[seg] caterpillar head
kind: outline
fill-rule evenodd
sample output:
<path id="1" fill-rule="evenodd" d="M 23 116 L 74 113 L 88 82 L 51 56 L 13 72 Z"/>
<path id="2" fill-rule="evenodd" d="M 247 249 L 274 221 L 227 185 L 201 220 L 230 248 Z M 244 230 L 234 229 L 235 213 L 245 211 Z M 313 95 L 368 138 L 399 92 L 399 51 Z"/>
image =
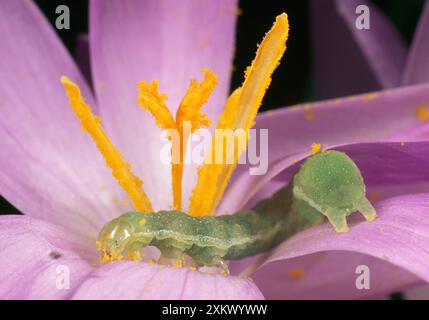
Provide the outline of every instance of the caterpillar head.
<path id="1" fill-rule="evenodd" d="M 101 261 L 104 262 L 116 260 L 120 260 L 124 257 L 122 255 L 125 250 L 130 242 L 132 237 L 133 232 L 133 228 L 131 224 L 123 219 L 118 218 L 111 221 L 105 225 L 99 234 L 97 243 L 97 247 L 99 251 L 102 255 Z"/>
<path id="2" fill-rule="evenodd" d="M 348 229 L 346 217 L 353 212 L 359 211 L 369 222 L 376 218 L 376 211 L 368 200 L 365 195 L 365 185 L 361 174 L 358 168 L 350 158 L 344 153 L 336 151 L 327 151 L 318 154 L 306 160 L 302 167 L 294 178 L 294 195 L 308 203 L 314 208 L 327 217 L 337 232 L 346 232 Z"/>
<path id="3" fill-rule="evenodd" d="M 351 159 L 344 153 L 336 151 L 325 151 L 314 156 L 308 159 L 297 174 L 295 178 L 296 183 L 307 198 L 317 202 L 317 205 L 323 208 L 334 207 L 343 208 L 347 208 L 352 206 L 365 195 L 365 186 L 360 171 Z"/>

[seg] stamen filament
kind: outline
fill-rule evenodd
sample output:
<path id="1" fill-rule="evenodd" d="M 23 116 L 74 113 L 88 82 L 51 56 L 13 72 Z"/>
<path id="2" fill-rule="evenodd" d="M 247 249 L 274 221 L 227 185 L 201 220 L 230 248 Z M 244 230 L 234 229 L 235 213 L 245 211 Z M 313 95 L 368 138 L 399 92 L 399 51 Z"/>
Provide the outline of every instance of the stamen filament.
<path id="1" fill-rule="evenodd" d="M 91 108 L 85 101 L 81 94 L 79 87 L 66 76 L 62 76 L 61 81 L 69 98 L 71 107 L 80 121 L 84 130 L 87 131 L 95 142 L 97 147 L 105 159 L 107 164 L 112 169 L 112 174 L 117 180 L 120 185 L 129 196 L 135 209 L 147 213 L 152 212 L 152 206 L 142 186 L 142 181 L 132 173 L 130 165 L 125 162 L 119 151 L 113 144 L 108 137 L 102 126 L 99 118 L 92 113 Z"/>
<path id="2" fill-rule="evenodd" d="M 284 13 L 277 17 L 273 26 L 264 38 L 257 51 L 256 56 L 251 65 L 245 72 L 245 79 L 241 88 L 234 92 L 228 101 L 224 111 L 221 116 L 218 123 L 217 128 L 224 129 L 228 128 L 234 130 L 243 129 L 247 132 L 254 124 L 254 120 L 262 101 L 264 95 L 271 81 L 271 76 L 278 64 L 286 48 L 285 44 L 287 40 L 289 31 L 288 16 Z M 206 162 L 198 171 L 198 178 L 197 183 L 191 195 L 190 202 L 189 214 L 194 216 L 209 215 L 213 215 L 216 208 L 222 196 L 241 153 L 245 151 L 245 148 L 234 148 L 239 154 L 234 156 L 234 164 L 212 164 L 211 159 L 206 158 Z M 216 143 L 213 142 L 208 157 L 212 157 L 214 153 L 221 150 L 216 150 Z"/>

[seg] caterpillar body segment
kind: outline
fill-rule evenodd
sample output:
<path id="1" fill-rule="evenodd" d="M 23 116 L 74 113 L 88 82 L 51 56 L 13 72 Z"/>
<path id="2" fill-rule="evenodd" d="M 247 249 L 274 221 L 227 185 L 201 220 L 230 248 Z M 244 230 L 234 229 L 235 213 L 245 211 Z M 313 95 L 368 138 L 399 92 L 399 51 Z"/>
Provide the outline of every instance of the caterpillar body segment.
<path id="1" fill-rule="evenodd" d="M 275 193 L 272 197 L 261 202 L 251 210 L 238 212 L 232 215 L 194 217 L 182 212 L 174 211 L 161 211 L 150 214 L 135 212 L 126 213 L 106 224 L 100 233 L 98 239 L 99 249 L 103 254 L 113 258 L 120 256 L 133 256 L 146 246 L 156 246 L 165 258 L 180 259 L 184 253 L 191 257 L 198 266 L 213 266 L 225 269 L 224 260 L 240 259 L 269 250 L 299 231 L 322 222 L 325 216 L 338 233 L 348 231 L 346 217 L 356 211 L 361 212 L 367 220 L 373 220 L 376 216 L 375 210 L 365 196 L 365 185 L 359 169 L 346 154 L 336 151 L 325 151 L 307 159 L 296 174 L 289 185 Z"/>

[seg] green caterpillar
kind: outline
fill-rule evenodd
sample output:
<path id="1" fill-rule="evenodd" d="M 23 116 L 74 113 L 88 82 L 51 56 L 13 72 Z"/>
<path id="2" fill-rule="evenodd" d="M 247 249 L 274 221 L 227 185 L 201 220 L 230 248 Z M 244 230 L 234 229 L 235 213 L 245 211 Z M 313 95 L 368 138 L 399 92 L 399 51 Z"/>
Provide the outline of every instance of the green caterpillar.
<path id="1" fill-rule="evenodd" d="M 346 232 L 348 229 L 346 217 L 353 212 L 360 211 L 369 222 L 377 217 L 375 210 L 365 195 L 365 185 L 359 170 L 352 160 L 344 153 L 336 151 L 326 151 L 313 156 L 306 160 L 289 185 L 276 193 L 272 198 L 262 201 L 253 210 L 239 212 L 235 214 L 216 217 L 192 217 L 183 212 L 171 211 L 162 211 L 150 214 L 135 212 L 126 213 L 106 224 L 99 234 L 98 242 L 99 250 L 108 257 L 129 256 L 148 246 L 156 246 L 165 258 L 181 258 L 184 253 L 191 257 L 198 266 L 213 266 L 225 269 L 224 259 L 229 260 L 239 259 L 257 254 L 269 250 L 300 230 L 317 224 L 323 221 L 326 216 L 337 232 Z"/>

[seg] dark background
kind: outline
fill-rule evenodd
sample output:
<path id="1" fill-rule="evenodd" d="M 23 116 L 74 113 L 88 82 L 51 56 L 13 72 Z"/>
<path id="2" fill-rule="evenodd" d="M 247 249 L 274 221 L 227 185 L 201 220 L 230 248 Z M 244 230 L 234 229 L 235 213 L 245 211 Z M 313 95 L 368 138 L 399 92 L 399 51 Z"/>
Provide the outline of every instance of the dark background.
<path id="1" fill-rule="evenodd" d="M 283 12 L 288 12 L 291 26 L 291 37 L 292 41 L 288 41 L 287 58 L 283 60 L 274 76 L 269 92 L 264 99 L 263 110 L 268 110 L 267 106 L 274 108 L 293 104 L 311 99 L 312 95 L 311 70 L 312 59 L 309 6 L 309 0 L 240 0 L 240 7 L 242 14 L 238 17 L 235 65 L 231 87 L 235 88 L 241 84 L 244 70 L 254 58 L 256 43 L 260 42 L 266 32 L 272 24 L 275 16 Z M 67 5 L 70 9 L 71 15 L 71 30 L 55 30 L 72 53 L 76 43 L 76 38 L 79 34 L 86 33 L 88 29 L 88 0 L 35 0 L 54 26 L 57 15 L 55 11 L 56 7 L 61 4 Z M 384 12 L 402 33 L 407 42 L 411 41 L 413 34 L 425 0 L 372 0 Z"/>
<path id="2" fill-rule="evenodd" d="M 287 12 L 292 19 L 291 24 L 296 32 L 291 34 L 293 41 L 288 41 L 287 59 L 283 59 L 278 71 L 274 74 L 272 83 L 268 93 L 264 99 L 262 110 L 273 109 L 306 101 L 312 100 L 312 56 L 309 7 L 309 0 L 240 0 L 240 8 L 242 13 L 238 18 L 237 30 L 235 66 L 231 88 L 235 88 L 241 84 L 245 67 L 251 62 L 254 56 L 256 45 L 263 37 L 265 33 L 272 24 L 274 17 L 281 12 Z M 88 27 L 88 0 L 36 0 L 36 2 L 54 26 L 57 15 L 54 11 L 58 5 L 66 5 L 70 8 L 71 16 L 71 28 L 67 30 L 58 30 L 54 28 L 72 54 L 75 49 L 77 35 L 87 33 Z M 424 4 L 426 0 L 373 0 L 390 19 L 402 34 L 408 43 L 410 43 L 417 23 Z M 0 213 L 18 213 L 18 211 L 0 196 Z"/>

